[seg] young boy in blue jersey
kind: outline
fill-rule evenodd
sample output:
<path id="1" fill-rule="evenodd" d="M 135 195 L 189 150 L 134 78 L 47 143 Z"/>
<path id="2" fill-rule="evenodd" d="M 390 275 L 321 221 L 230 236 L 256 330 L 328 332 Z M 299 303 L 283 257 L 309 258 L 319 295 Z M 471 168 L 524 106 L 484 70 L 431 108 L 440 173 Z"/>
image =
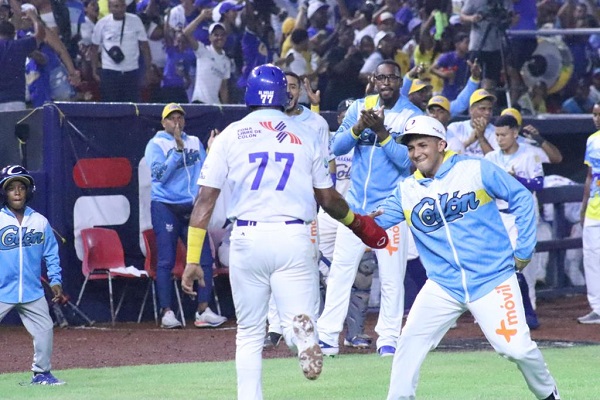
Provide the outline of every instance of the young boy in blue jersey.
<path id="1" fill-rule="evenodd" d="M 53 322 L 50 315 L 41 280 L 42 268 L 42 260 L 46 264 L 48 280 L 54 296 L 52 301 L 56 302 L 62 298 L 61 271 L 57 242 L 48 220 L 43 216 L 27 206 L 35 190 L 34 179 L 24 167 L 13 165 L 4 168 L 0 173 L 0 201 L 2 205 L 0 212 L 0 284 L 0 322 L 14 307 L 18 312 L 24 326 L 33 338 L 34 354 L 32 368 L 33 376 L 30 384 L 51 385 L 62 385 L 66 382 L 56 379 L 51 372 L 51 359 L 53 343 Z"/>
<path id="2" fill-rule="evenodd" d="M 524 269 L 531 259 L 536 244 L 536 220 L 533 197 L 525 187 L 501 168 L 486 160 L 459 155 L 446 149 L 446 130 L 440 122 L 430 116 L 418 116 L 408 120 L 400 140 L 407 146 L 409 158 L 417 169 L 414 174 L 399 182 L 376 215 L 375 221 L 385 229 L 406 220 L 411 230 L 428 278 L 412 306 L 398 343 L 393 362 L 388 400 L 414 399 L 421 365 L 429 351 L 436 347 L 453 323 L 467 310 L 475 317 L 486 338 L 498 353 L 518 366 L 531 392 L 539 399 L 559 399 L 556 382 L 548 370 L 543 357 L 535 342 L 531 340 L 516 272 Z M 514 250 L 502 221 L 496 200 L 504 200 L 510 213 L 514 215 L 518 233 Z M 481 388 L 495 394 L 494 388 Z"/>

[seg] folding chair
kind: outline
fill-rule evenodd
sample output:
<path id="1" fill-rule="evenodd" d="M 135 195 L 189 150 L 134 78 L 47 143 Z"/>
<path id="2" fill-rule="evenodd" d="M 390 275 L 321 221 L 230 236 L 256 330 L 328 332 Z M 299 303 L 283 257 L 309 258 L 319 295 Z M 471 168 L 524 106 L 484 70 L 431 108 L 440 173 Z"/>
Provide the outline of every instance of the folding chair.
<path id="1" fill-rule="evenodd" d="M 125 295 L 127 287 L 123 290 L 116 310 L 114 309 L 113 292 L 113 287 L 112 282 L 114 278 L 120 278 L 134 280 L 138 280 L 148 276 L 147 271 L 141 271 L 134 267 L 125 267 L 124 252 L 122 244 L 117 232 L 113 229 L 99 228 L 88 228 L 81 231 L 84 251 L 84 255 L 82 263 L 82 272 L 85 278 L 75 306 L 79 306 L 86 287 L 89 280 L 97 280 L 108 279 L 108 285 L 110 306 L 112 325 L 114 325 Z"/>
<path id="2" fill-rule="evenodd" d="M 157 251 L 156 238 L 153 229 L 149 229 L 142 232 L 146 253 L 144 268 L 151 280 L 148 285 L 138 317 L 138 323 L 140 322 L 144 311 L 148 295 L 150 290 L 152 291 L 152 296 L 155 322 L 158 324 L 158 313 L 156 301 L 156 293 L 155 284 L 158 256 Z M 186 326 L 185 318 L 178 283 L 181 279 L 186 263 L 186 248 L 180 238 L 177 245 L 175 266 L 172 271 L 173 280 L 179 311 L 180 318 L 183 326 Z"/>

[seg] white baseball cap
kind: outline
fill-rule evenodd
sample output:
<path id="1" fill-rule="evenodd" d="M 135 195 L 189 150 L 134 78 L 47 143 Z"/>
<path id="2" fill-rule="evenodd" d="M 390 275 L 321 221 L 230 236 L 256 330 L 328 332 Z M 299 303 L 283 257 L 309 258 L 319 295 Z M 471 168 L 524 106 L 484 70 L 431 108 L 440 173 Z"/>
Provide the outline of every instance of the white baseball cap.
<path id="1" fill-rule="evenodd" d="M 405 138 L 411 135 L 423 135 L 435 137 L 446 141 L 446 130 L 440 121 L 430 116 L 420 115 L 409 119 L 405 125 L 403 133 L 401 137 L 401 142 L 405 145 Z"/>
<path id="2" fill-rule="evenodd" d="M 396 35 L 392 32 L 380 31 L 378 31 L 373 39 L 374 40 L 374 44 L 376 48 L 378 47 L 381 40 L 387 37 L 393 38 Z"/>
<path id="3" fill-rule="evenodd" d="M 307 11 L 307 18 L 309 19 L 320 9 L 324 7 L 329 8 L 329 5 L 319 0 L 313 0 L 309 5 Z"/>

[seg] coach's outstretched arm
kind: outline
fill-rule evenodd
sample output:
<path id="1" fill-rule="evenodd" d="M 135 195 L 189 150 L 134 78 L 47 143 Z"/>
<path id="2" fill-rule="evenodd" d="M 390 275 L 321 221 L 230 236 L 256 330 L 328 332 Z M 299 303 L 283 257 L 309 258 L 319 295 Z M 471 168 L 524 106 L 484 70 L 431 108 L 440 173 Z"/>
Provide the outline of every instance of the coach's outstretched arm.
<path id="1" fill-rule="evenodd" d="M 201 186 L 195 200 L 193 210 L 190 219 L 188 234 L 186 267 L 182 276 L 182 288 L 185 293 L 194 296 L 197 294 L 193 289 L 193 281 L 198 280 L 201 287 L 205 287 L 203 270 L 200 266 L 200 257 L 203 244 L 207 234 L 207 228 L 217 200 L 221 191 L 220 189 L 206 186 Z"/>
<path id="2" fill-rule="evenodd" d="M 331 217 L 339 221 L 352 230 L 354 234 L 362 240 L 368 247 L 379 249 L 386 247 L 389 240 L 386 231 L 374 222 L 373 218 L 353 213 L 349 208 L 348 204 L 336 190 L 331 187 L 326 189 L 320 189 L 314 188 L 315 196 L 316 200 Z"/>

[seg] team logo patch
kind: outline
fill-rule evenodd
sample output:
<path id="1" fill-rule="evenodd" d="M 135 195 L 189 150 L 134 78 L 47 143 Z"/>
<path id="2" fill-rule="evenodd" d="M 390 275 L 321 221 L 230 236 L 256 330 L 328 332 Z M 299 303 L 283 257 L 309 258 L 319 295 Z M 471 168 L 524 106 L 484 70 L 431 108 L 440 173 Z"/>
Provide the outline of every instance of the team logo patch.
<path id="1" fill-rule="evenodd" d="M 285 131 L 286 127 L 285 122 L 284 124 L 281 120 L 277 125 L 273 126 L 273 121 L 265 121 L 260 123 L 261 126 L 271 131 L 278 132 L 276 136 L 277 140 L 281 143 L 287 139 L 293 144 L 303 144 L 299 137 L 294 134 L 290 132 Z"/>
<path id="2" fill-rule="evenodd" d="M 423 198 L 413 209 L 411 213 L 411 222 L 414 227 L 422 232 L 429 233 L 441 228 L 444 224 L 444 220 L 449 223 L 462 218 L 467 212 L 475 210 L 479 207 L 480 201 L 474 192 L 470 192 L 460 195 L 459 192 L 454 192 L 451 196 L 447 193 L 439 194 L 439 205 L 443 211 L 443 218 L 437 205 L 435 199 L 428 197 Z"/>

